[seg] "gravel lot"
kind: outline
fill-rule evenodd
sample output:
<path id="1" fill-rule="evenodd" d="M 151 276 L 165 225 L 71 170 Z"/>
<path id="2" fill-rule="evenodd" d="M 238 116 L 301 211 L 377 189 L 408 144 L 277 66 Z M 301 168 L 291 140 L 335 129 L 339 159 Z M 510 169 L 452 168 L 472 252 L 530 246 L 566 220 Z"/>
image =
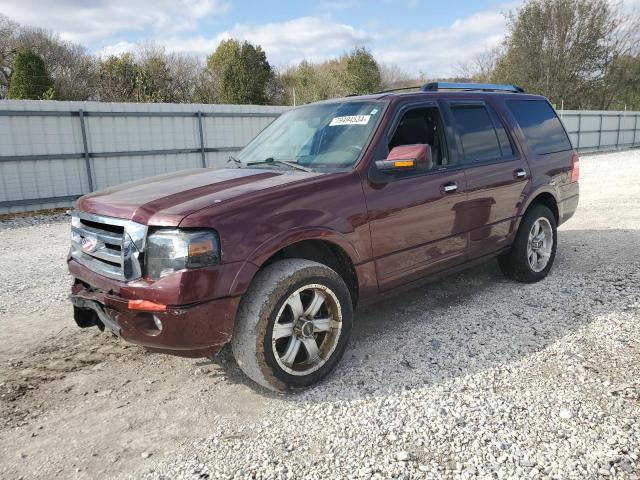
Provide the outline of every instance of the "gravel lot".
<path id="1" fill-rule="evenodd" d="M 534 285 L 516 284 L 502 277 L 494 262 L 396 296 L 357 314 L 351 343 L 338 370 L 318 387 L 298 395 L 273 395 L 247 382 L 226 351 L 214 362 L 152 355 L 96 331 L 76 329 L 65 299 L 70 280 L 65 271 L 68 229 L 65 218 L 37 218 L 0 222 L 0 328 L 0 478 L 139 478 L 158 479 L 257 478 L 601 478 L 640 479 L 640 155 L 640 151 L 582 157 L 581 204 L 576 217 L 560 228 L 558 256 L 549 279 Z"/>

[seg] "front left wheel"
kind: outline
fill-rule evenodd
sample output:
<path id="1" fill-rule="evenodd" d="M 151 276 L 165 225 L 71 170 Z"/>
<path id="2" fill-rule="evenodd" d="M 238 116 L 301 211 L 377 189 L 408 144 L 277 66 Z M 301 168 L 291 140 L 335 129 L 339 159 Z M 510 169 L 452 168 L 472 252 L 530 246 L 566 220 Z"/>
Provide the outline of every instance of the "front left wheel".
<path id="1" fill-rule="evenodd" d="M 334 270 L 320 263 L 301 259 L 285 259 L 267 266 L 259 272 L 244 295 L 239 308 L 232 343 L 233 354 L 240 368 L 254 381 L 270 389 L 281 391 L 304 388 L 318 382 L 333 370 L 346 348 L 351 330 L 353 315 L 353 308 L 350 293 L 344 281 Z"/>

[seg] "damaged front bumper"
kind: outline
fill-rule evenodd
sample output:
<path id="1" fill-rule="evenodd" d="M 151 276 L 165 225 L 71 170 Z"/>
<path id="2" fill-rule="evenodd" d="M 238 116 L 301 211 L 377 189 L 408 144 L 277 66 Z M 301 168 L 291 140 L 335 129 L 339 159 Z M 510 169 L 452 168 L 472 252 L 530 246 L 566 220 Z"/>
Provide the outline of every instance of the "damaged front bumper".
<path id="1" fill-rule="evenodd" d="M 169 306 L 163 311 L 150 311 L 130 310 L 127 299 L 98 290 L 80 281 L 76 281 L 72 288 L 70 299 L 74 307 L 74 319 L 81 328 L 96 326 L 102 330 L 107 329 L 129 342 L 143 346 L 150 350 L 187 357 L 207 357 L 216 353 L 231 339 L 239 297 L 228 297 L 188 306 Z"/>

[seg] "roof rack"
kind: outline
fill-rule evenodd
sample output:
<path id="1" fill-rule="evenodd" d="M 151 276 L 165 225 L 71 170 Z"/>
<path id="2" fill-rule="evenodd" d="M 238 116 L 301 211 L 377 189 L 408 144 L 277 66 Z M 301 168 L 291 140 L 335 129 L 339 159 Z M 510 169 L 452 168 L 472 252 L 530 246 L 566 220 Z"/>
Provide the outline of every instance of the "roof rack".
<path id="1" fill-rule="evenodd" d="M 374 94 L 378 94 L 389 93 L 397 91 L 413 90 L 414 89 L 420 90 L 422 87 L 422 85 L 416 85 L 412 86 L 394 88 L 391 88 L 371 93 Z"/>
<path id="2" fill-rule="evenodd" d="M 413 86 L 393 88 L 392 88 L 379 91 L 368 93 L 365 95 L 375 95 L 394 92 L 396 91 L 413 90 L 420 90 L 422 87 L 422 85 L 415 85 Z M 345 94 L 346 97 L 359 96 L 363 94 L 354 93 L 346 95 Z"/>
<path id="3" fill-rule="evenodd" d="M 426 84 L 421 87 L 422 91 L 458 90 L 471 91 L 505 92 L 520 93 L 524 93 L 524 89 L 520 87 L 513 85 L 486 84 L 478 83 L 464 83 L 442 82 L 432 82 Z"/>

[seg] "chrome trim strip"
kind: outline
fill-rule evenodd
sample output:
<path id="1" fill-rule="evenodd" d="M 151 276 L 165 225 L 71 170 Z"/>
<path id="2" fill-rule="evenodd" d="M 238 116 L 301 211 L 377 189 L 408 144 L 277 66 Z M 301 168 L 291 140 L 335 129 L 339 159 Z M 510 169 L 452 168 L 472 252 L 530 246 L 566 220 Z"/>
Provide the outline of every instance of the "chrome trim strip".
<path id="1" fill-rule="evenodd" d="M 108 232 L 103 231 L 83 225 L 80 227 L 72 226 L 72 230 L 82 235 L 83 233 L 88 232 L 92 234 L 99 240 L 107 244 L 117 245 L 121 245 L 122 241 L 122 236 Z"/>
<path id="2" fill-rule="evenodd" d="M 77 210 L 72 211 L 72 216 L 77 217 L 98 223 L 121 226 L 124 227 L 132 221 L 129 220 L 93 214 L 84 212 Z"/>
<path id="3" fill-rule="evenodd" d="M 94 272 L 106 277 L 117 280 L 124 280 L 121 267 L 108 264 L 100 260 L 90 256 L 81 251 L 73 244 L 71 251 L 71 257 L 79 263 Z"/>
<path id="4" fill-rule="evenodd" d="M 122 264 L 122 259 L 121 252 L 114 250 L 106 248 L 101 248 L 89 254 L 90 256 L 110 262 L 115 263 L 121 266 Z"/>

